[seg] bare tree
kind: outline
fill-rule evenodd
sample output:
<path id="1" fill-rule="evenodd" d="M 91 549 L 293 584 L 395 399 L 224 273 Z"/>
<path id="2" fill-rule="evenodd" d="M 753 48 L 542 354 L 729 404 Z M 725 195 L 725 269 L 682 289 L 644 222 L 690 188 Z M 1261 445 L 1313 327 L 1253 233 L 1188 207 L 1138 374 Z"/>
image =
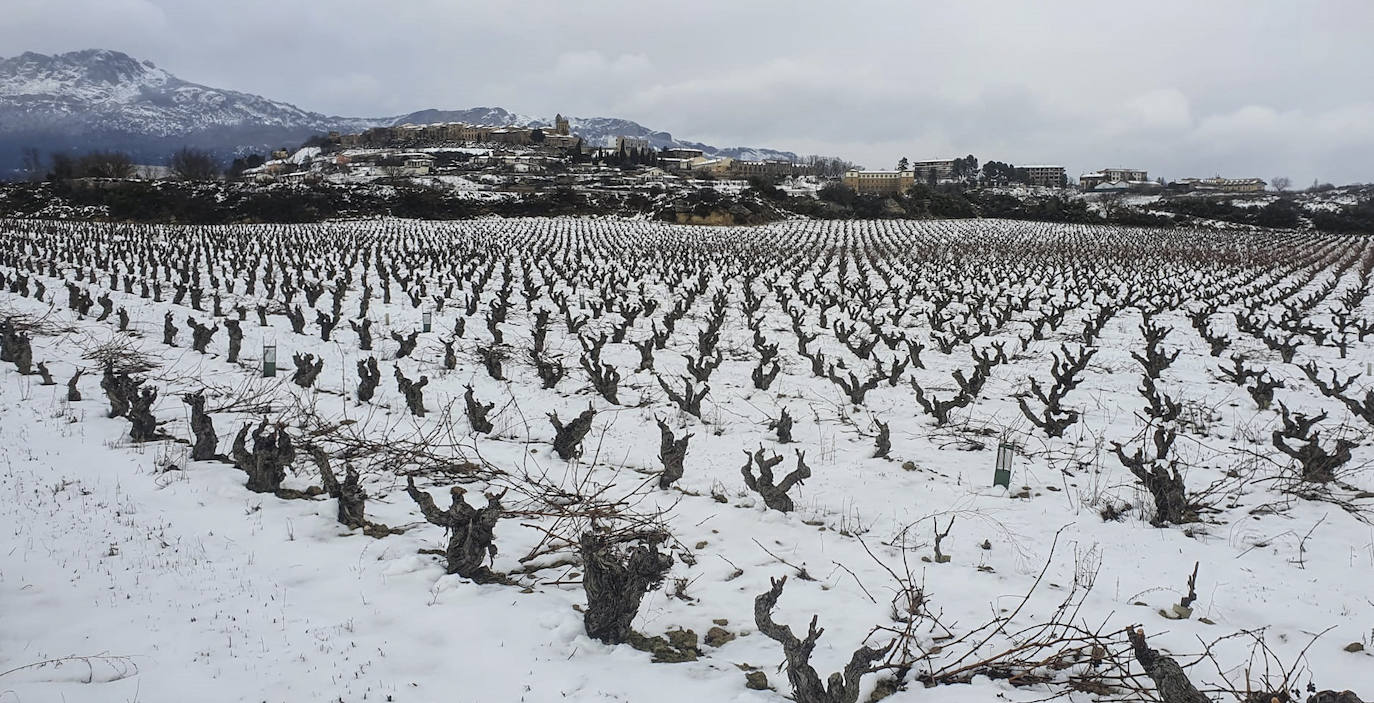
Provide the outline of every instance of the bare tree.
<path id="1" fill-rule="evenodd" d="M 1103 215 L 1108 218 L 1114 217 L 1121 213 L 1125 208 L 1125 198 L 1123 194 L 1119 192 L 1111 192 L 1100 197 L 1098 201 L 1101 207 Z"/>
<path id="2" fill-rule="evenodd" d="M 1280 176 L 1271 178 L 1271 184 L 1276 191 L 1281 192 L 1287 191 L 1291 185 L 1291 181 L 1288 177 Z"/>
<path id="3" fill-rule="evenodd" d="M 68 154 L 53 151 L 50 155 L 50 161 L 51 167 L 49 172 L 52 177 L 58 180 L 67 180 L 77 177 L 77 163 L 75 158 Z"/>
<path id="4" fill-rule="evenodd" d="M 21 159 L 21 167 L 28 181 L 41 181 L 46 174 L 46 170 L 43 165 L 43 161 L 38 149 L 34 147 L 27 147 L 23 149 Z"/>
<path id="5" fill-rule="evenodd" d="M 816 175 L 831 178 L 838 178 L 847 170 L 854 168 L 855 164 L 838 158 L 813 155 L 805 158 L 803 162 L 807 167 L 811 168 Z"/>
<path id="6" fill-rule="evenodd" d="M 77 171 L 79 176 L 95 178 L 112 178 L 116 179 L 131 178 L 134 174 L 134 165 L 130 156 L 122 152 L 114 151 L 93 151 L 79 159 Z"/>
<path id="7" fill-rule="evenodd" d="M 207 151 L 187 147 L 183 147 L 174 153 L 169 159 L 168 166 L 173 176 L 180 180 L 197 181 L 211 180 L 219 176 L 219 168 L 212 154 Z"/>
<path id="8" fill-rule="evenodd" d="M 396 182 L 400 180 L 408 174 L 404 158 L 394 155 L 387 155 L 377 161 L 377 165 L 388 180 L 392 182 Z"/>

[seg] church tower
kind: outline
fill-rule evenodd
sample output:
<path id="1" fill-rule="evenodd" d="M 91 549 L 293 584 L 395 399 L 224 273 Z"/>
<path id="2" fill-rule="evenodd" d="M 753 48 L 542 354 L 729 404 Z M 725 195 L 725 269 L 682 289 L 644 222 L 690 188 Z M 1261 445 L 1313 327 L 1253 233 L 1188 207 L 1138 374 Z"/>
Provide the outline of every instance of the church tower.
<path id="1" fill-rule="evenodd" d="M 556 115 L 555 120 L 555 130 L 557 135 L 570 135 L 570 124 L 567 118 L 561 115 L 561 113 Z"/>

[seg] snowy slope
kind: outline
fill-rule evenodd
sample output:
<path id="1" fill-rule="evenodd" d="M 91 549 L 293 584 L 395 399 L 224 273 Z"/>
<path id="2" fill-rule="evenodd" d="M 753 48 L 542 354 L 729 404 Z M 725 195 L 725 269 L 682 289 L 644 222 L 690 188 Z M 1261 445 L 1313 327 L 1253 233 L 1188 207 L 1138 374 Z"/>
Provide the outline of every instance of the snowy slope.
<path id="1" fill-rule="evenodd" d="M 217 127 L 252 126 L 322 130 L 371 124 L 369 120 L 351 120 L 304 111 L 290 104 L 240 92 L 217 89 L 184 81 L 146 61 L 141 62 L 120 52 L 105 50 L 87 50 L 51 56 L 29 53 L 0 61 L 0 124 L 6 132 L 60 122 L 65 128 L 132 132 L 153 136 L 168 136 Z"/>
<path id="2" fill-rule="evenodd" d="M 652 334 L 681 291 L 654 274 L 633 282 L 663 307 L 640 317 L 623 343 L 607 343 L 604 357 L 623 372 L 620 406 L 602 401 L 576 363 L 581 344 L 554 313 L 547 351 L 568 361 L 568 376 L 546 389 L 525 358 L 534 322 L 520 294 L 527 282 L 554 286 L 530 301 L 539 310 L 574 279 L 685 246 L 730 260 L 781 250 L 839 250 L 851 276 L 862 253 L 901 268 L 895 287 L 923 290 L 922 271 L 961 256 L 985 264 L 998 242 L 1109 254 L 1062 260 L 1063 269 L 1098 265 L 1129 281 L 1131 253 L 1109 243 L 1122 229 L 1020 222 L 788 222 L 757 228 L 694 228 L 606 219 L 492 219 L 449 224 L 384 220 L 295 227 L 129 227 L 100 247 L 82 238 L 81 255 L 136 245 L 234 244 L 211 267 L 225 276 L 248 242 L 380 242 L 387 254 L 468 247 L 512 264 L 506 379 L 496 381 L 483 369 L 476 348 L 493 343 L 480 313 L 464 316 L 459 285 L 412 358 L 397 359 L 387 332 L 416 330 L 421 314 L 393 280 L 393 303 L 384 305 L 374 271 L 371 310 L 378 350 L 364 353 L 345 324 L 325 343 L 313 324 L 299 335 L 276 313 L 260 328 L 251 311 L 266 295 L 222 290 L 226 309 L 247 305 L 243 363 L 227 363 L 223 328 L 204 355 L 161 344 L 163 316 L 210 318 L 187 307 L 116 291 L 110 297 L 131 314 L 130 334 L 66 309 L 62 278 L 43 275 L 45 301 L 0 291 L 0 311 L 43 321 L 33 346 L 60 384 L 46 387 L 0 363 L 0 632 L 0 672 L 70 655 L 105 657 L 28 667 L 0 679 L 19 701 L 185 700 L 352 701 L 783 701 L 782 650 L 753 629 L 753 603 L 775 577 L 790 576 L 775 617 L 801 634 L 814 613 L 825 630 L 813 660 L 822 677 L 841 668 L 860 642 L 883 643 L 894 623 L 894 571 L 909 567 L 944 625 L 961 637 L 1001 613 L 1012 633 L 1045 622 L 1069 601 L 1075 622 L 1106 631 L 1140 623 L 1156 647 L 1187 655 L 1224 636 L 1260 628 L 1278 657 L 1305 664 L 1295 684 L 1374 691 L 1370 653 L 1343 651 L 1351 642 L 1371 643 L 1374 536 L 1368 524 L 1332 503 L 1280 495 L 1268 477 L 1284 459 L 1265 449 L 1279 414 L 1216 376 L 1219 364 L 1179 303 L 1155 315 L 1177 357 L 1157 382 L 1185 405 L 1177 443 L 1191 490 L 1223 484 L 1213 511 L 1194 524 L 1152 527 L 1150 497 L 1110 453 L 1110 442 L 1141 445 L 1141 314 L 1128 306 L 1104 325 L 1082 383 L 1067 398 L 1083 417 L 1062 437 L 1048 438 L 1016 409 L 1029 377 L 1045 378 L 1061 345 L 1071 345 L 1097 304 L 1084 299 L 1040 340 L 1027 333 L 1044 308 L 1034 305 L 976 342 L 1005 344 L 1011 358 L 993 371 L 981 396 L 947 425 L 937 426 L 913 399 L 912 380 L 944 399 L 969 365 L 969 345 L 940 354 L 925 315 L 971 311 L 973 284 L 942 310 L 923 300 L 893 327 L 926 345 L 923 365 L 873 389 L 862 405 L 850 403 L 797 352 L 787 310 L 762 282 L 733 277 L 724 265 L 699 272 L 729 303 L 719 346 L 725 353 L 699 419 L 675 409 L 655 380 L 682 378 L 713 293 L 703 294 L 648 371 L 634 371 L 640 355 L 630 344 Z M 635 493 L 637 505 L 667 509 L 676 560 L 664 589 L 647 594 L 634 626 L 650 635 L 685 626 L 702 635 L 719 619 L 736 636 L 688 664 L 654 664 L 643 652 L 593 642 L 582 632 L 580 568 L 560 567 L 520 576 L 520 587 L 480 585 L 443 573 L 442 560 L 418 551 L 443 546 L 446 532 L 423 522 L 396 475 L 364 466 L 370 518 L 407 531 L 377 540 L 338 526 L 333 499 L 287 500 L 245 491 L 243 473 L 222 462 L 188 462 L 181 442 L 129 443 L 127 421 L 111 418 L 85 350 L 121 338 L 157 359 L 148 381 L 163 392 L 153 410 L 171 436 L 189 437 L 181 393 L 204 388 L 219 399 L 261 393 L 293 427 L 306 408 L 365 432 L 429 432 L 456 414 L 463 446 L 493 465 L 543 476 L 570 488 L 634 492 L 659 471 L 657 418 L 693 435 L 683 478 L 671 489 Z M 1305 343 L 1290 364 L 1232 323 L 1235 303 L 1209 320 L 1234 353 L 1283 381 L 1275 400 L 1296 411 L 1328 414 L 1323 431 L 1357 439 L 1350 483 L 1370 491 L 1368 424 L 1316 389 L 1299 367 L 1307 361 L 1367 388 L 1374 337 L 1352 342 L 1345 355 L 1329 344 Z M 1364 238 L 1315 236 L 1298 250 L 1328 254 L 1276 279 L 1331 302 L 1361 287 L 1360 263 L 1374 255 Z M 814 474 L 794 490 L 796 512 L 769 511 L 741 481 L 741 452 L 761 446 L 783 455 L 788 470 L 801 449 Z M 1057 689 L 979 676 L 970 683 L 926 688 L 913 679 L 890 702 L 1042 701 Z M 1125 231 L 1138 239 L 1188 238 L 1214 257 L 1246 262 L 1301 234 Z M 754 283 L 765 299 L 755 316 L 768 339 L 780 344 L 781 374 L 770 390 L 759 390 L 741 289 Z M 538 515 L 500 521 L 493 568 L 514 573 L 544 537 Z M 284 368 L 294 352 L 324 358 L 326 370 L 310 390 L 255 374 L 263 343 L 276 343 Z M 591 403 L 598 411 L 584 457 L 567 463 L 553 454 L 546 411 L 568 419 Z M 851 312 L 831 307 L 828 327 L 817 308 L 794 297 L 826 358 L 863 375 L 874 365 L 851 354 L 832 332 Z M 1190 671 L 1207 684 L 1241 681 L 1253 641 L 1239 636 L 1216 644 L 1220 675 L 1205 662 Z M 0 228 L 30 242 L 106 235 L 105 227 L 9 221 Z M 371 404 L 354 401 L 354 363 L 370 355 L 380 358 L 385 381 Z M 390 376 L 427 374 L 426 418 L 411 418 Z M 494 408 L 490 435 L 467 431 L 461 396 L 467 385 Z M 954 665 L 963 651 L 932 625 L 917 638 L 935 666 Z M 1016 445 L 1011 490 L 989 486 L 997 440 L 1004 435 Z M 1069 288 L 1049 275 L 1015 282 L 1005 293 L 1070 300 Z M 1177 621 L 1160 615 L 1179 600 L 1195 562 L 1201 564 L 1193 617 Z M 571 295 L 595 336 L 621 315 Z M 795 444 L 779 444 L 766 423 L 787 407 L 796 418 Z M 567 279 L 523 278 L 520 262 L 547 256 Z M 455 370 L 442 368 L 443 346 L 458 319 L 467 319 Z M 249 412 L 214 412 L 222 452 Z M 932 521 L 957 519 L 943 546 L 948 562 L 932 560 Z M 834 291 L 843 274 L 807 261 L 808 284 Z M 746 690 L 742 666 L 762 669 L 779 692 Z M 409 269 L 436 294 L 452 265 Z M 877 420 L 891 424 L 891 458 L 873 457 Z M 302 459 L 286 483 L 301 490 L 320 479 Z M 67 402 L 62 384 L 80 366 L 83 401 Z M 420 484 L 444 504 L 449 482 L 432 475 Z M 484 311 L 505 274 L 499 264 L 477 307 Z M 342 305 L 350 318 L 362 299 L 357 276 Z M 1210 259 L 1179 259 L 1179 271 L 1210 271 Z M 1131 502 L 1121 521 L 1103 520 L 1101 509 Z M 78 286 L 100 295 L 108 281 L 103 273 Z M 875 358 L 887 364 L 905 352 L 878 345 Z M 1007 644 L 1001 637 L 972 652 L 990 657 Z M 1324 303 L 1307 322 L 1332 325 Z M 1079 690 L 1064 699 L 1084 703 L 1104 698 Z M 1237 488 L 1230 474 L 1264 472 Z M 1365 299 L 1351 313 L 1369 319 L 1374 309 Z M 135 259 L 119 253 L 112 264 L 130 271 Z M 1050 678 L 1083 669 L 1043 668 Z M 858 305 L 889 309 L 882 297 Z"/>
<path id="3" fill-rule="evenodd" d="M 683 700 L 732 700 L 735 678 L 706 666 L 649 669 L 638 653 L 588 640 L 567 596 L 523 595 L 497 585 L 474 589 L 414 552 L 429 543 L 345 539 L 333 523 L 331 504 L 245 496 L 238 471 L 197 469 L 165 473 L 169 461 L 184 462 L 175 449 L 129 452 L 119 423 L 101 417 L 98 388 L 91 388 L 89 401 L 70 404 L 45 391 L 37 404 L 6 370 L 0 388 L 0 441 L 26 450 L 8 457 L 0 476 L 3 564 L 0 568 L 0 670 L 47 662 L 0 677 L 0 701 L 46 702 L 173 701 L 461 701 L 650 700 L 667 681 Z"/>
<path id="4" fill-rule="evenodd" d="M 533 117 L 512 113 L 500 107 L 476 107 L 462 110 L 449 110 L 431 109 L 418 111 L 390 119 L 390 123 L 397 125 L 408 124 L 427 124 L 457 122 L 478 125 L 522 126 L 532 125 L 537 126 L 552 125 L 552 119 L 547 122 Z"/>
<path id="5" fill-rule="evenodd" d="M 0 61 L 0 164 L 10 167 L 24 148 L 33 147 L 44 153 L 51 151 L 83 151 L 101 148 L 129 151 L 140 161 L 159 164 L 169 152 L 186 145 L 210 149 L 223 156 L 298 144 L 313 134 L 333 130 L 355 130 L 381 123 L 375 120 L 332 117 L 303 110 L 292 105 L 241 92 L 213 88 L 181 80 L 163 69 L 116 51 L 94 49 L 49 56 L 30 52 Z"/>

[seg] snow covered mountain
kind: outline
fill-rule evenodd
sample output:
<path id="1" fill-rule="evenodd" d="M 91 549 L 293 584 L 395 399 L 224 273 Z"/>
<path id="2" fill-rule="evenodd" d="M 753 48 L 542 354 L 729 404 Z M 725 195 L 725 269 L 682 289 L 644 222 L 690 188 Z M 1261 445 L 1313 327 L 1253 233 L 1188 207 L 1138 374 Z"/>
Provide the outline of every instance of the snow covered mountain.
<path id="1" fill-rule="evenodd" d="M 386 122 L 326 116 L 255 95 L 204 86 L 184 81 L 148 62 L 111 50 L 85 50 L 50 56 L 30 52 L 0 61 L 0 162 L 9 166 L 24 147 L 35 146 L 43 152 L 102 148 L 127 150 L 140 159 L 156 159 L 183 145 L 193 145 L 225 154 L 297 143 L 316 133 L 336 129 L 361 129 Z"/>
<path id="2" fill-rule="evenodd" d="M 463 110 L 449 110 L 427 109 L 388 119 L 389 125 L 414 124 L 427 124 L 453 122 L 461 122 L 469 124 L 510 126 L 543 125 L 545 121 L 532 117 L 513 113 L 499 107 L 477 107 Z"/>
<path id="3" fill-rule="evenodd" d="M 396 117 L 360 118 L 329 116 L 252 94 L 214 88 L 185 81 L 147 61 L 141 61 L 115 50 L 90 49 L 54 55 L 26 53 L 10 58 L 0 58 L 0 173 L 18 167 L 23 149 L 34 146 L 43 154 L 54 151 L 82 152 L 94 149 L 116 149 L 131 153 L 138 162 L 157 163 L 182 145 L 211 150 L 223 157 L 298 144 L 313 135 L 330 131 L 350 132 L 383 125 L 460 121 L 479 124 L 552 126 L 552 120 L 518 115 L 496 106 L 459 110 L 426 110 Z M 627 120 L 596 117 L 571 119 L 573 130 L 592 144 L 606 144 L 619 135 L 646 137 L 657 147 L 697 147 L 708 153 L 743 158 L 793 158 L 794 154 L 763 149 L 732 148 L 723 149 L 681 140 Z"/>
<path id="4" fill-rule="evenodd" d="M 30 53 L 0 61 L 0 95 L 4 96 L 8 127 L 38 126 L 55 117 L 83 126 L 116 129 L 156 136 L 181 134 L 199 129 L 248 124 L 269 127 L 335 128 L 356 121 L 361 128 L 374 121 L 329 117 L 255 95 L 211 88 L 182 80 L 148 62 L 109 50 L 88 50 L 52 56 Z"/>

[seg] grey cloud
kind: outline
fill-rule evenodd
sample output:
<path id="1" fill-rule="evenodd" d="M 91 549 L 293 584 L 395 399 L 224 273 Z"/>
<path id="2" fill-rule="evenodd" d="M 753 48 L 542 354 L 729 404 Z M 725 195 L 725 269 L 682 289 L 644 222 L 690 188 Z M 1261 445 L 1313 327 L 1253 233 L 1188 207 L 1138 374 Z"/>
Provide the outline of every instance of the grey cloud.
<path id="1" fill-rule="evenodd" d="M 691 3 L 646 0 L 492 3 L 411 0 L 404 2 L 237 0 L 12 0 L 0 33 L 0 47 L 49 53 L 87 47 L 113 48 L 153 61 L 188 80 L 251 92 L 332 114 L 376 116 L 422 109 L 499 105 L 529 115 L 622 116 L 691 140 L 839 154 L 874 167 L 889 167 L 897 158 L 975 154 L 984 159 L 1064 163 L 1073 174 L 1112 164 L 1140 166 L 1167 177 L 1219 174 L 1343 181 L 1373 181 L 1369 77 L 1374 51 L 1366 35 L 1374 23 L 1374 4 L 1363 0 L 1263 4 L 1237 0 L 1162 0 L 1147 6 L 1079 0 L 1039 3 L 999 0 L 928 3 L 697 0 Z"/>

